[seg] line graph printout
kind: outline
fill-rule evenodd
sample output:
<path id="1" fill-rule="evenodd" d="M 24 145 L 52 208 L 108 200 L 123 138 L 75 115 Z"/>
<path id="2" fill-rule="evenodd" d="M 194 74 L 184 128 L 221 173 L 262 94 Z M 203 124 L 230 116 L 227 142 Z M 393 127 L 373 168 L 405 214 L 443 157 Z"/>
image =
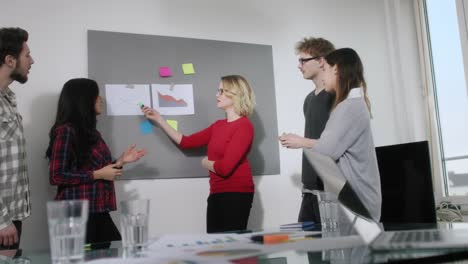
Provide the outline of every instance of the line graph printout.
<path id="1" fill-rule="evenodd" d="M 161 115 L 194 115 L 194 109 L 193 84 L 179 84 L 175 85 L 165 84 L 151 84 L 152 94 L 152 98 L 154 107 L 159 111 Z"/>
<path id="2" fill-rule="evenodd" d="M 106 103 L 107 115 L 112 116 L 139 115 L 143 115 L 139 106 L 141 104 L 151 106 L 150 89 L 149 84 L 135 84 L 131 85 L 125 84 L 105 84 Z"/>

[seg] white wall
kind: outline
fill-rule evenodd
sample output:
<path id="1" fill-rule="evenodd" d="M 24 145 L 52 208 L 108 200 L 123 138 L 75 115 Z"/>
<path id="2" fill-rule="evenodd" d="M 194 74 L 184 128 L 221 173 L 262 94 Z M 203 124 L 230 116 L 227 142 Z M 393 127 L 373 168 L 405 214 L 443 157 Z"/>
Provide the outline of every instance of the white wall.
<path id="1" fill-rule="evenodd" d="M 297 59 L 294 53 L 294 44 L 304 36 L 320 36 L 329 39 L 339 47 L 349 46 L 355 48 L 363 59 L 374 116 L 372 124 L 376 145 L 396 144 L 404 141 L 426 139 L 422 96 L 419 91 L 420 83 L 413 14 L 413 2 L 409 0 L 391 1 L 387 3 L 383 0 L 300 0 L 278 1 L 255 0 L 243 1 L 211 0 L 186 1 L 182 0 L 82 0 L 78 1 L 64 0 L 19 0 L 11 1 L 1 0 L 0 26 L 21 26 L 30 32 L 29 44 L 35 61 L 27 84 L 12 86 L 18 97 L 20 111 L 23 115 L 28 148 L 32 197 L 32 216 L 24 222 L 23 247 L 28 249 L 47 248 L 47 229 L 45 203 L 52 198 L 55 191 L 48 183 L 47 161 L 43 158 L 48 141 L 48 131 L 55 115 L 57 98 L 63 83 L 71 78 L 87 76 L 87 43 L 86 34 L 88 29 L 254 43 L 272 45 L 273 50 L 279 132 L 295 132 L 302 135 L 304 123 L 302 111 L 303 99 L 312 88 L 312 83 L 303 80 L 297 68 Z M 161 233 L 176 232 L 204 232 L 206 199 L 208 194 L 208 178 L 196 179 L 117 181 L 117 200 L 132 198 L 148 198 L 152 200 L 150 234 L 154 236 Z M 249 225 L 251 228 L 268 227 L 296 220 L 300 202 L 300 185 L 301 151 L 280 149 L 281 175 L 255 176 L 256 194 Z M 403 107 L 412 114 L 402 113 L 399 107 Z"/>

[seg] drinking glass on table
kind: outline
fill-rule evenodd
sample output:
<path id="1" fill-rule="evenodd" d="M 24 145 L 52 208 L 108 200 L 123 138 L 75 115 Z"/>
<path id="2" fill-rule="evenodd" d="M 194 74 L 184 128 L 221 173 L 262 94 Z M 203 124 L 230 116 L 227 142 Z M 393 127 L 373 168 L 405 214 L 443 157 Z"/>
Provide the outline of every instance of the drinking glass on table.
<path id="1" fill-rule="evenodd" d="M 52 263 L 55 264 L 78 263 L 83 262 L 84 256 L 86 225 L 88 217 L 89 202 L 86 200 L 64 200 L 62 201 L 51 201 L 47 203 L 47 209 L 49 233 L 51 255 Z"/>
<path id="2" fill-rule="evenodd" d="M 132 251 L 140 251 L 147 247 L 148 239 L 148 228 L 149 206 L 149 200 L 144 199 L 142 200 L 138 200 L 122 201 L 120 206 L 121 212 L 120 219 L 120 223 L 122 238 L 122 242 L 123 248 Z"/>
<path id="3" fill-rule="evenodd" d="M 324 232 L 336 231 L 339 230 L 339 203 L 336 195 L 330 192 L 319 191 L 318 194 L 319 208 L 322 230 Z"/>

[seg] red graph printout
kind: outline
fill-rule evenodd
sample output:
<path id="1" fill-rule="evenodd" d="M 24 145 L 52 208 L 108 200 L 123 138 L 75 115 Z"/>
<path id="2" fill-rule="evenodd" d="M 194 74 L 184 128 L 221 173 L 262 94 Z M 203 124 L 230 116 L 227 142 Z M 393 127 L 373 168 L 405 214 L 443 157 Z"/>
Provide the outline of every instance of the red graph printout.
<path id="1" fill-rule="evenodd" d="M 193 84 L 178 84 L 174 85 L 166 84 L 151 84 L 152 94 L 152 99 L 154 107 L 163 115 L 194 115 L 194 109 Z"/>

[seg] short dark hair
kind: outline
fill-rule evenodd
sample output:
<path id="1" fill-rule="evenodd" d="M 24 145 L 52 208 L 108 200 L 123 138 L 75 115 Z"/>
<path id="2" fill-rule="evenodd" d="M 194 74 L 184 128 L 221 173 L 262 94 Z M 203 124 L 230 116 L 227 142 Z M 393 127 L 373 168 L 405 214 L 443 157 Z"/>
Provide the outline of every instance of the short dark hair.
<path id="1" fill-rule="evenodd" d="M 318 38 L 308 37 L 310 38 L 305 38 L 300 41 L 297 43 L 295 48 L 297 53 L 302 52 L 308 53 L 309 54 L 313 56 L 324 56 L 331 52 L 335 50 L 335 48 L 333 44 L 329 41 L 323 38 Z"/>
<path id="2" fill-rule="evenodd" d="M 18 58 L 22 50 L 24 41 L 26 43 L 28 39 L 28 32 L 21 28 L 0 28 L 0 66 L 4 64 L 6 56 L 9 55 L 13 56 L 14 58 Z"/>

